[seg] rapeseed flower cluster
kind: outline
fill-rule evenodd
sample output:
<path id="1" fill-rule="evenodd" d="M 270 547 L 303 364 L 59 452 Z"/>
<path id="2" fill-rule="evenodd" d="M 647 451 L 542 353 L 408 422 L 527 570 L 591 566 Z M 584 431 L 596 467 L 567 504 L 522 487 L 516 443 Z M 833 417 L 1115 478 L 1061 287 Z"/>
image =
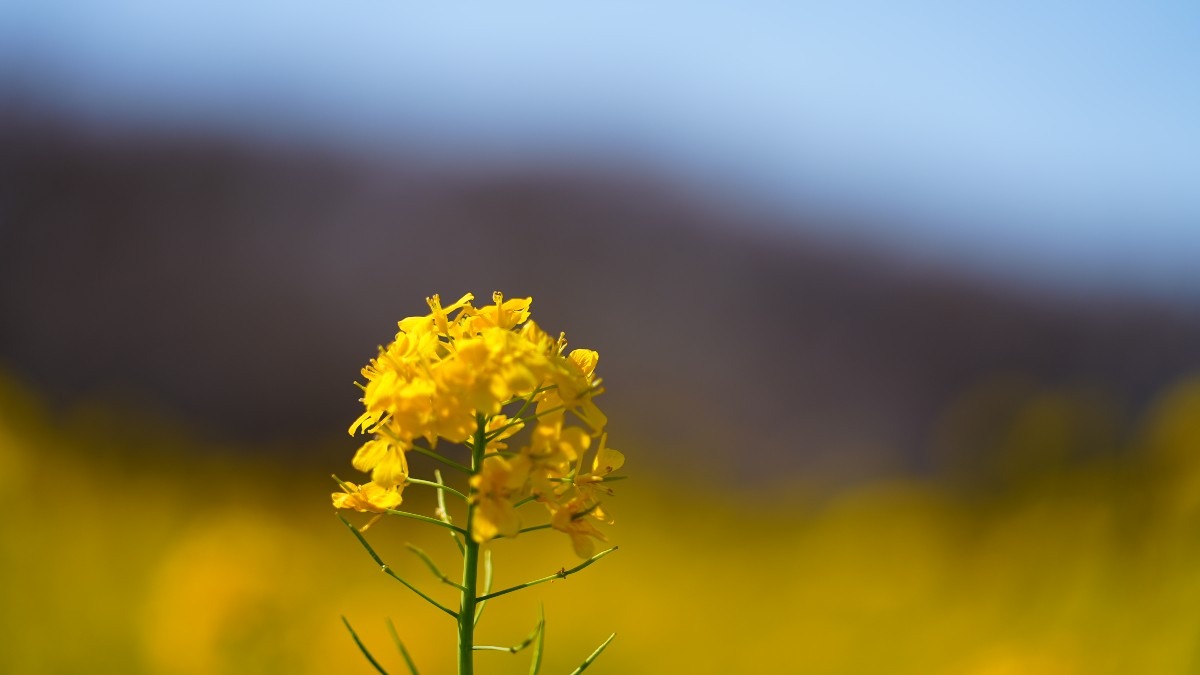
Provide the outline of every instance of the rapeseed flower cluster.
<path id="1" fill-rule="evenodd" d="M 410 480 L 408 454 L 414 452 L 434 457 L 469 474 L 470 521 L 466 530 L 475 543 L 517 535 L 522 529 L 521 505 L 536 500 L 548 510 L 550 526 L 569 535 L 576 553 L 586 559 L 594 554 L 594 540 L 605 539 L 594 523 L 608 520 L 599 499 L 613 493 L 607 484 L 625 461 L 621 452 L 606 446 L 606 417 L 593 401 L 604 389 L 595 373 L 599 354 L 586 348 L 567 351 L 565 336 L 552 337 L 530 318 L 531 298 L 506 299 L 497 291 L 492 304 L 475 308 L 471 293 L 444 307 L 438 295 L 426 299 L 431 313 L 400 320 L 395 338 L 362 371 L 364 413 L 351 425 L 349 433 L 370 435 L 353 457 L 353 467 L 371 476 L 363 486 L 341 481 L 343 491 L 333 494 L 334 507 L 383 514 L 397 507 Z M 484 451 L 466 465 L 441 451 L 446 442 Z"/>

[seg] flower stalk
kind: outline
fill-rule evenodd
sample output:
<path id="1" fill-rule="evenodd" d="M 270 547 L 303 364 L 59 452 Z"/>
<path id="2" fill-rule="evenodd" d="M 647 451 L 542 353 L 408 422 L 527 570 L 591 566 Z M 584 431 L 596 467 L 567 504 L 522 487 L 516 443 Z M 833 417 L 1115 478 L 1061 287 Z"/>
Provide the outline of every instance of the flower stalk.
<path id="1" fill-rule="evenodd" d="M 531 675 L 540 672 L 545 638 L 544 611 L 526 640 L 511 647 L 475 644 L 476 627 L 489 600 L 575 574 L 615 551 L 616 546 L 595 553 L 595 541 L 606 541 L 594 522 L 611 523 L 599 500 L 614 493 L 607 484 L 623 477 L 612 473 L 623 466 L 624 454 L 606 446 L 606 417 L 592 400 L 604 391 L 595 370 L 599 354 L 586 348 L 567 352 L 565 336 L 554 339 L 530 319 L 530 298 L 506 300 L 495 292 L 493 305 L 475 308 L 470 293 L 445 308 L 437 295 L 427 299 L 431 314 L 401 319 L 395 339 L 362 371 L 367 383 L 360 385 L 365 412 L 350 426 L 350 433 L 370 435 L 353 457 L 354 468 L 370 474 L 370 481 L 361 485 L 335 479 L 343 491 L 333 494 L 334 507 L 375 514 L 361 529 L 338 515 L 383 572 L 456 621 L 458 675 L 475 674 L 474 652 L 519 652 L 532 645 Z M 461 581 L 455 582 L 423 548 L 407 545 L 439 581 L 460 591 L 457 611 L 443 605 L 400 576 L 378 556 L 362 532 L 388 514 L 447 530 L 461 556 Z M 488 542 L 550 528 L 568 534 L 580 564 L 525 583 L 493 592 L 493 565 Z M 462 473 L 466 485 L 451 487 L 436 470 L 432 481 L 410 476 L 407 456 L 412 451 Z M 398 509 L 408 484 L 434 488 L 438 507 L 432 517 Z M 389 629 L 410 673 L 417 674 L 416 666 L 389 619 Z M 526 524 L 532 509 L 517 509 L 532 502 L 544 506 L 549 522 Z M 464 502 L 465 520 L 456 522 L 447 506 L 447 493 Z M 384 670 L 344 619 L 352 638 L 379 673 Z M 612 641 L 610 636 L 575 672 L 587 668 Z M 445 452 L 446 446 L 468 449 L 469 457 Z M 484 588 L 479 587 L 481 562 Z"/>
<path id="2" fill-rule="evenodd" d="M 480 545 L 471 529 L 475 521 L 474 514 L 477 498 L 476 477 L 482 469 L 483 457 L 486 447 L 486 420 L 481 413 L 477 418 L 477 427 L 472 448 L 472 478 L 468 495 L 468 513 L 467 517 L 468 529 L 466 533 L 463 561 L 462 593 L 458 615 L 458 675 L 474 675 L 474 636 L 477 596 L 476 598 Z"/>

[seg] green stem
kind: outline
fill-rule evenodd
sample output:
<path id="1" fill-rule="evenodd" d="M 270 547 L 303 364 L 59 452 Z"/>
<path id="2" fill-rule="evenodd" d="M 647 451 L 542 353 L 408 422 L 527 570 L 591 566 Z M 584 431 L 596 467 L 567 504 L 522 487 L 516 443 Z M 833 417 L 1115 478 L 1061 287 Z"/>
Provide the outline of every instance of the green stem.
<path id="1" fill-rule="evenodd" d="M 406 482 L 412 484 L 423 485 L 433 487 L 441 491 L 445 491 L 455 495 L 464 500 L 468 497 L 457 490 L 442 483 L 413 478 L 410 476 L 406 478 Z"/>
<path id="2" fill-rule="evenodd" d="M 474 526 L 475 496 L 476 489 L 469 482 L 466 530 L 464 534 L 464 554 L 461 601 L 458 616 L 458 675 L 473 675 L 473 656 L 477 582 L 480 546 L 471 534 Z M 471 474 L 473 478 L 481 470 L 487 442 L 486 433 L 486 418 L 481 414 L 477 414 L 477 428 L 472 449 Z"/>
<path id="3" fill-rule="evenodd" d="M 449 459 L 429 449 L 414 444 L 409 448 L 413 451 L 431 458 L 459 471 L 470 474 L 472 471 L 469 467 Z"/>
<path id="4" fill-rule="evenodd" d="M 537 500 L 540 495 L 532 494 L 514 503 L 514 508 L 522 506 L 526 504 Z"/>
<path id="5" fill-rule="evenodd" d="M 582 563 L 570 569 L 563 569 L 551 575 L 515 586 L 481 596 L 477 599 L 481 601 L 487 600 L 543 583 L 559 579 L 564 579 L 568 576 L 584 569 L 600 559 L 617 550 L 618 547 L 613 547 L 598 553 Z"/>
<path id="6" fill-rule="evenodd" d="M 551 528 L 553 524 L 547 523 L 545 524 L 531 526 L 519 529 L 516 534 L 519 534 Z M 502 539 L 506 538 L 505 535 L 498 535 L 493 538 L 496 539 Z"/>
<path id="7" fill-rule="evenodd" d="M 363 546 L 374 561 L 384 573 L 398 581 L 431 604 L 458 620 L 458 616 L 454 611 L 444 606 L 398 575 L 383 561 L 366 540 L 360 531 L 340 514 L 336 514 L 340 521 L 347 526 L 359 542 Z"/>
<path id="8" fill-rule="evenodd" d="M 627 476 L 621 475 L 607 475 L 609 476 L 597 477 L 591 477 L 588 482 L 592 483 L 601 482 L 609 482 L 623 480 L 627 479 Z M 574 482 L 574 477 L 570 478 L 550 478 L 550 482 L 565 483 L 570 483 Z"/>
<path id="9" fill-rule="evenodd" d="M 473 675 L 473 644 L 476 580 L 479 555 L 479 544 L 468 536 L 465 545 L 466 550 L 464 557 L 461 603 L 458 617 L 459 675 Z M 473 506 L 469 508 L 468 519 L 471 515 Z"/>
<path id="10" fill-rule="evenodd" d="M 383 509 L 384 512 L 390 515 L 405 517 L 429 523 L 452 530 L 461 534 L 467 534 L 464 529 L 442 520 L 408 512 L 401 511 L 390 509 Z"/>
<path id="11" fill-rule="evenodd" d="M 462 586 L 452 580 L 440 570 L 430 556 L 421 549 L 410 543 L 406 543 L 406 547 L 423 561 L 430 570 L 439 580 L 460 590 L 464 590 Z"/>
<path id="12" fill-rule="evenodd" d="M 509 428 L 518 423 L 523 423 L 521 417 L 531 404 L 536 395 L 547 390 L 558 387 L 555 385 L 549 386 L 539 387 L 522 399 L 512 399 L 502 405 L 502 406 L 514 403 L 519 400 L 523 401 L 522 405 L 518 411 L 513 415 L 505 425 L 498 429 L 494 430 L 485 437 L 488 442 L 493 440 Z"/>

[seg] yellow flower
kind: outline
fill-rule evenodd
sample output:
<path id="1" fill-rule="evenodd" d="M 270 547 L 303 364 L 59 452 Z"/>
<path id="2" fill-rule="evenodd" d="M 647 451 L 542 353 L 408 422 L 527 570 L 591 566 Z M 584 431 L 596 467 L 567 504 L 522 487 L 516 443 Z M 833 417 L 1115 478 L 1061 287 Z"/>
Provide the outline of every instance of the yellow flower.
<path id="1" fill-rule="evenodd" d="M 470 293 L 466 293 L 459 300 L 444 308 L 441 307 L 439 295 L 435 294 L 431 297 L 426 299 L 431 309 L 431 317 L 439 332 L 443 335 L 450 335 L 450 330 L 448 320 L 448 315 L 453 312 L 468 306 L 475 297 Z"/>
<path id="2" fill-rule="evenodd" d="M 340 509 L 352 509 L 361 512 L 383 513 L 385 509 L 393 509 L 402 502 L 402 485 L 390 488 L 386 488 L 372 482 L 359 486 L 349 482 L 340 482 L 344 492 L 336 492 L 331 494 L 334 507 Z"/>
<path id="3" fill-rule="evenodd" d="M 552 514 L 551 524 L 553 528 L 566 533 L 570 536 L 575 553 L 582 558 L 589 558 L 594 554 L 595 548 L 593 540 L 607 541 L 604 536 L 587 518 L 595 509 L 597 505 L 590 505 L 582 499 L 574 499 L 562 506 L 554 505 L 550 507 Z"/>
<path id="4" fill-rule="evenodd" d="M 563 495 L 573 488 L 574 494 L 585 503 L 590 504 L 590 515 L 601 521 L 611 524 L 613 522 L 604 510 L 600 501 L 601 496 L 611 496 L 615 493 L 612 488 L 607 486 L 606 482 L 612 474 L 623 466 L 625 460 L 622 452 L 606 447 L 607 434 L 603 434 L 593 458 L 590 471 L 584 473 L 583 468 L 584 456 L 580 456 L 573 472 L 570 482 L 559 482 L 555 497 L 561 500 Z"/>
<path id="5" fill-rule="evenodd" d="M 439 364 L 436 377 L 446 390 L 460 392 L 473 409 L 486 415 L 498 413 L 502 404 L 514 397 L 534 391 L 542 378 L 538 376 L 546 369 L 546 358 L 537 352 L 533 345 L 514 332 L 493 327 L 485 329 L 476 336 L 460 338 L 454 342 L 454 354 Z"/>
<path id="6" fill-rule="evenodd" d="M 530 314 L 529 309 L 532 298 L 519 298 L 505 301 L 501 292 L 497 291 L 493 293 L 494 305 L 481 308 L 475 314 L 476 328 L 493 327 L 509 330 L 529 319 Z"/>
<path id="7" fill-rule="evenodd" d="M 476 542 L 514 533 L 521 527 L 513 504 L 524 495 L 535 494 L 551 509 L 556 527 L 572 534 L 578 552 L 591 539 L 601 536 L 583 517 L 604 517 L 597 498 L 611 494 L 605 479 L 624 463 L 623 454 L 606 446 L 606 418 L 593 399 L 604 391 L 596 374 L 599 353 L 585 348 L 568 351 L 564 334 L 553 338 L 530 318 L 531 298 L 506 299 L 496 291 L 491 305 L 475 308 L 471 293 L 446 306 L 436 294 L 426 299 L 430 313 L 399 320 L 395 337 L 363 370 L 363 412 L 349 430 L 352 435 L 361 432 L 375 435 L 361 446 L 352 461 L 355 468 L 371 474 L 373 491 L 401 487 L 408 478 L 407 452 L 423 438 L 434 451 L 440 440 L 469 445 L 481 422 L 488 437 L 482 467 L 470 480 L 474 517 L 469 525 Z M 508 450 L 516 434 L 532 426 L 518 453 Z M 597 438 L 601 439 L 588 472 L 583 472 L 584 458 Z M 356 492 L 346 492 L 340 502 L 348 504 L 369 503 Z"/>
<path id="8" fill-rule="evenodd" d="M 598 363 L 599 355 L 597 351 L 585 349 L 575 349 L 570 352 L 568 356 L 569 361 L 579 367 L 585 378 L 588 383 L 593 382 L 595 369 Z"/>
<path id="9" fill-rule="evenodd" d="M 491 437 L 486 446 L 488 452 L 499 452 L 507 450 L 508 446 L 505 441 L 522 430 L 525 424 L 519 420 L 513 420 L 502 413 L 489 418 L 485 428 L 485 433 Z"/>
<path id="10" fill-rule="evenodd" d="M 568 464 L 575 462 L 587 449 L 591 443 L 591 436 L 583 429 L 577 426 L 566 426 L 562 417 L 555 417 L 549 421 L 541 420 L 534 430 L 530 445 L 526 453 L 536 462 L 564 462 Z"/>
<path id="11" fill-rule="evenodd" d="M 582 428 L 575 426 L 564 426 L 564 418 L 560 415 L 540 419 L 533 431 L 529 445 L 522 449 L 522 456 L 527 457 L 531 467 L 531 481 L 533 492 L 541 496 L 555 496 L 558 492 L 559 482 L 567 476 L 572 464 L 586 451 L 591 442 L 591 438 Z"/>
<path id="12" fill-rule="evenodd" d="M 385 440 L 377 438 L 364 443 L 360 448 L 352 461 L 353 466 L 357 469 L 364 472 L 371 472 L 373 482 L 383 487 L 391 487 L 398 484 L 403 484 L 409 474 L 408 465 L 403 449 Z"/>
<path id="13" fill-rule="evenodd" d="M 593 376 L 600 356 L 594 350 L 575 349 L 566 357 L 558 357 L 551 375 L 554 387 L 543 393 L 538 400 L 538 414 L 562 415 L 557 409 L 571 410 L 594 431 L 600 431 L 607 424 L 607 418 L 593 401 L 593 397 L 603 392 L 600 379 Z M 560 341 L 560 345 L 566 345 Z"/>
<path id="14" fill-rule="evenodd" d="M 475 508 L 471 528 L 472 536 L 475 541 L 481 543 L 492 539 L 499 535 L 514 537 L 520 528 L 520 520 L 514 505 L 514 499 L 519 496 L 528 476 L 528 462 L 519 456 L 510 462 L 497 454 L 485 458 L 481 472 L 471 478 L 472 500 Z"/>
<path id="15" fill-rule="evenodd" d="M 606 479 L 623 466 L 625 459 L 623 454 L 618 450 L 606 447 L 607 434 L 603 434 L 600 439 L 598 447 L 593 458 L 590 471 L 583 473 L 583 455 L 579 457 L 571 484 L 579 495 L 591 502 L 597 503 L 600 495 L 610 496 L 614 494 L 613 490 L 605 485 Z M 603 520 L 604 516 L 601 510 L 597 508 L 595 513 L 597 517 Z"/>

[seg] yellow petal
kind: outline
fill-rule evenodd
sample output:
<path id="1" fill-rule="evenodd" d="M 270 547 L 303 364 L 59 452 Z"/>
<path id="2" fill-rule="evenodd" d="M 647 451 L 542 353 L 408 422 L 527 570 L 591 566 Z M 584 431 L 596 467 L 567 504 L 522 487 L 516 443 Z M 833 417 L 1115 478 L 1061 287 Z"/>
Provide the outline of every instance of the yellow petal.
<path id="1" fill-rule="evenodd" d="M 349 428 L 349 435 L 354 436 L 360 428 L 365 430 L 366 428 L 370 427 L 374 417 L 374 413 L 370 412 L 365 412 L 355 420 Z"/>
<path id="2" fill-rule="evenodd" d="M 369 472 L 384 459 L 388 452 L 388 442 L 378 439 L 374 439 L 366 442 L 358 449 L 352 461 L 352 465 L 358 470 L 364 472 Z"/>
<path id="3" fill-rule="evenodd" d="M 594 555 L 595 548 L 594 543 L 590 537 L 584 534 L 576 533 L 571 534 L 573 547 L 575 552 L 580 558 L 587 559 Z"/>
<path id="4" fill-rule="evenodd" d="M 404 483 L 408 475 L 408 467 L 404 452 L 393 446 L 372 470 L 372 480 L 381 486 L 388 487 Z"/>
<path id="5" fill-rule="evenodd" d="M 586 349 L 574 349 L 568 355 L 568 359 L 580 368 L 583 372 L 590 380 L 593 375 L 598 363 L 599 356 L 597 351 Z"/>
<path id="6" fill-rule="evenodd" d="M 558 446 L 561 451 L 572 461 L 581 456 L 587 449 L 590 446 L 591 438 L 581 427 L 573 426 L 562 430 L 559 440 Z"/>
<path id="7" fill-rule="evenodd" d="M 625 461 L 624 455 L 619 451 L 605 446 L 606 435 L 602 438 L 600 446 L 593 461 L 592 469 L 592 473 L 601 476 L 609 474 L 621 468 Z"/>
<path id="8" fill-rule="evenodd" d="M 607 425 L 607 416 L 589 399 L 585 401 L 575 410 L 575 414 L 592 428 L 593 431 L 600 431 Z"/>

